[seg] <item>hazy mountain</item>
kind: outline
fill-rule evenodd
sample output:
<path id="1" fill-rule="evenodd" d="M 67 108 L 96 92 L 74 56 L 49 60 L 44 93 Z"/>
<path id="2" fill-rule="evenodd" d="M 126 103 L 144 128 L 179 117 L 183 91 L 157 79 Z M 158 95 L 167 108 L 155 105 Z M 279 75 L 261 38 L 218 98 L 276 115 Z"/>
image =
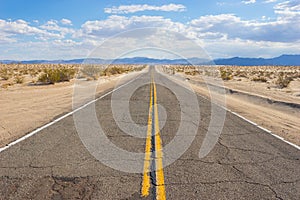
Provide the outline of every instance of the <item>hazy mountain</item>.
<path id="1" fill-rule="evenodd" d="M 122 58 L 114 60 L 110 60 L 94 58 L 83 59 L 61 60 L 36 60 L 24 61 L 4 60 L 0 61 L 2 63 L 13 63 L 36 64 L 42 63 L 63 64 L 79 64 L 83 63 L 98 64 L 108 64 L 112 63 L 117 64 L 211 64 L 215 63 L 217 65 L 241 65 L 239 66 L 248 65 L 252 66 L 257 65 L 283 65 L 287 66 L 289 65 L 293 66 L 297 65 L 300 66 L 300 55 L 283 55 L 273 58 L 248 58 L 236 57 L 232 58 L 218 59 L 211 61 L 205 59 L 197 58 L 188 58 L 187 60 L 183 59 L 158 59 L 142 57 L 126 58 Z"/>
<path id="2" fill-rule="evenodd" d="M 286 65 L 284 66 L 291 65 L 300 65 L 300 55 L 281 55 L 281 56 L 273 58 L 266 59 L 264 58 L 245 58 L 237 57 L 226 59 L 218 59 L 214 60 L 215 64 L 220 65 L 252 65 L 250 66 L 257 65 Z"/>

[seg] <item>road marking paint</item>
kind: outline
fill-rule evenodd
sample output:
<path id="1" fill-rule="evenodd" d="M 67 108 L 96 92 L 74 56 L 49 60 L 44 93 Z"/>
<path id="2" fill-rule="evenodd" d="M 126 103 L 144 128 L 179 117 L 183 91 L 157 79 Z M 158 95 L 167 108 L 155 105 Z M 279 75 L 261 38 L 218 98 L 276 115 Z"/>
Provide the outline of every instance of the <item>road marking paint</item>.
<path id="1" fill-rule="evenodd" d="M 118 90 L 131 83 L 136 80 L 144 74 L 144 73 L 135 78 L 114 89 L 95 99 L 85 104 L 70 112 L 48 123 L 43 126 L 36 129 L 22 137 L 12 142 L 1 148 L 0 149 L 0 153 L 5 150 L 18 143 L 30 137 L 51 126 L 55 124 L 65 118 L 72 115 L 80 110 L 101 99 Z"/>
<path id="2" fill-rule="evenodd" d="M 164 183 L 163 162 L 162 163 L 163 156 L 162 149 L 163 151 L 159 130 L 159 123 L 157 103 L 157 99 L 156 86 L 153 77 L 153 73 L 151 74 L 150 93 L 150 100 L 148 122 L 148 126 L 146 142 L 145 153 L 144 168 L 142 185 L 141 194 L 142 197 L 146 197 L 149 196 L 150 186 L 150 177 L 151 175 L 153 186 L 153 193 L 155 196 L 156 200 L 165 200 L 166 198 L 165 187 Z"/>
<path id="3" fill-rule="evenodd" d="M 164 200 L 166 199 L 165 186 L 164 181 L 163 162 L 162 163 L 163 156 L 162 147 L 162 143 L 159 130 L 160 130 L 159 125 L 158 115 L 157 100 L 156 87 L 155 82 L 153 86 L 154 88 L 154 100 L 155 124 L 155 141 L 156 163 L 156 199 L 159 200 Z"/>
<path id="4" fill-rule="evenodd" d="M 144 167 L 143 180 L 142 185 L 142 189 L 141 194 L 142 192 L 142 197 L 145 197 L 149 195 L 150 185 L 150 174 L 149 176 L 150 171 L 150 167 L 151 157 L 150 159 L 151 153 L 151 143 L 152 125 L 152 106 L 153 102 L 152 93 L 152 83 L 151 81 L 150 88 L 150 97 L 148 121 L 148 125 L 146 143 L 145 152 Z"/>
<path id="5" fill-rule="evenodd" d="M 235 112 L 232 111 L 228 109 L 226 110 L 228 111 L 242 119 L 255 126 L 259 126 L 257 124 L 240 115 Z M 222 106 L 223 109 L 227 109 L 226 108 Z"/>
<path id="6" fill-rule="evenodd" d="M 263 127 L 258 125 L 250 120 L 242 116 L 241 115 L 231 111 L 222 106 L 222 108 L 230 112 L 240 118 L 243 119 L 248 122 L 252 124 L 258 128 L 278 139 L 290 145 L 299 150 L 300 150 L 300 146 L 297 145 L 284 139 L 284 138 L 273 133 L 269 130 Z"/>

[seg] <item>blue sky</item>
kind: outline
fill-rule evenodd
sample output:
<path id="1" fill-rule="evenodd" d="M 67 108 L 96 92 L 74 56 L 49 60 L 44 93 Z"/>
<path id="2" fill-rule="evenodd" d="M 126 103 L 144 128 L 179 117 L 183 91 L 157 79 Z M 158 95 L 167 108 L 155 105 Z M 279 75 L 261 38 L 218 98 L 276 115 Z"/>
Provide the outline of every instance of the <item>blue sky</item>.
<path id="1" fill-rule="evenodd" d="M 166 29 L 171 32 L 185 36 L 205 50 L 210 57 L 214 58 L 240 56 L 247 57 L 272 57 L 284 54 L 300 54 L 300 0 L 293 0 L 289 1 L 281 0 L 213 0 L 209 1 L 199 0 L 190 1 L 166 0 L 161 1 L 155 0 L 150 1 L 138 0 L 127 1 L 89 0 L 0 0 L 0 59 L 28 60 L 33 59 L 66 59 L 86 57 L 90 55 L 93 49 L 98 48 L 106 41 L 107 49 L 103 49 L 97 56 L 105 58 L 113 58 L 137 47 L 151 47 L 164 42 L 158 40 L 163 37 L 154 31 L 151 35 L 148 30 L 143 31 L 139 30 L 135 37 L 117 36 L 111 39 L 114 35 L 133 30 L 149 27 Z M 186 57 L 199 57 L 199 49 L 194 46 L 184 46 L 192 44 L 188 42 L 184 44 L 174 37 L 168 37 L 174 47 L 167 47 L 172 51 L 176 51 L 180 54 L 187 52 Z M 159 57 L 159 54 L 153 54 L 148 57 Z"/>

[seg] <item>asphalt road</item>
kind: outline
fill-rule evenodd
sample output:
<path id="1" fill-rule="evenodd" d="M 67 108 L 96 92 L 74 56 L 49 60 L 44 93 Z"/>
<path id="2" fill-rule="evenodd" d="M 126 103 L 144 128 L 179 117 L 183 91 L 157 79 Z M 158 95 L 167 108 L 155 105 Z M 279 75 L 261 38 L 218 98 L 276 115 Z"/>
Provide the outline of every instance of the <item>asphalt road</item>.
<path id="1" fill-rule="evenodd" d="M 199 150 L 206 135 L 211 117 L 211 102 L 197 95 L 197 99 L 200 112 L 199 125 L 194 120 L 196 112 L 187 113 L 191 120 L 184 121 L 185 129 L 179 129 L 182 119 L 181 108 L 193 109 L 188 102 L 183 103 L 178 100 L 175 93 L 161 83 L 172 85 L 178 89 L 183 97 L 189 95 L 190 91 L 150 68 L 151 69 L 116 91 L 114 95 L 110 94 L 79 111 L 83 116 L 91 109 L 95 108 L 98 123 L 111 143 L 123 150 L 137 154 L 136 158 L 132 160 L 104 146 L 91 145 L 90 149 L 84 145 L 77 132 L 73 116 L 69 116 L 29 138 L 11 147 L 0 153 L 0 199 L 58 199 L 211 199 L 300 199 L 300 151 L 236 116 L 226 111 L 225 125 L 213 124 L 217 128 L 222 128 L 222 133 L 217 143 L 211 152 L 205 158 L 199 159 Z M 186 151 L 170 165 L 160 169 L 158 163 L 165 164 L 175 156 L 177 150 L 181 152 L 181 146 L 176 146 L 174 151 L 164 152 L 164 148 L 175 140 L 183 143 L 192 139 L 192 143 Z M 87 141 L 97 145 L 97 134 L 88 138 L 88 133 L 96 129 L 90 117 L 79 118 L 79 126 L 87 131 Z M 111 104 L 112 99 L 119 105 L 126 104 L 126 99 L 121 99 L 128 94 L 138 85 L 130 99 L 128 106 L 131 120 L 122 108 L 117 106 L 117 113 L 120 113 L 115 120 Z M 140 134 L 141 138 L 125 133 L 131 130 L 131 134 Z M 195 127 L 196 135 L 189 133 Z M 147 139 L 150 146 L 150 152 L 147 148 Z M 150 155 L 149 159 L 145 156 L 147 151 Z M 136 171 L 136 173 L 130 173 L 125 171 Z M 141 128 L 133 129 L 134 125 Z M 149 186 L 145 185 L 148 179 Z M 92 155 L 97 155 L 98 160 Z M 123 127 L 119 127 L 116 121 Z"/>

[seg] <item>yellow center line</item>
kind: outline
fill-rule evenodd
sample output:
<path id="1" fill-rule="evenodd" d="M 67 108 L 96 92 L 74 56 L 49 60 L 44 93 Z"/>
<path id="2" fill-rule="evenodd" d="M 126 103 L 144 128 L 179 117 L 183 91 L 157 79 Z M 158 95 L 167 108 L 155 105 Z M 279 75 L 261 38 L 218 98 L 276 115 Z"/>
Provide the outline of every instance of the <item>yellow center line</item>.
<path id="1" fill-rule="evenodd" d="M 152 109 L 153 100 L 152 95 L 153 97 L 152 90 L 152 83 L 151 81 L 150 88 L 150 102 L 149 109 L 148 122 L 148 126 L 145 151 L 144 165 L 144 169 L 142 186 L 142 190 L 141 192 L 143 197 L 145 197 L 149 195 L 150 185 L 150 174 L 149 176 L 150 171 L 151 153 L 151 143 L 152 125 Z"/>
<path id="2" fill-rule="evenodd" d="M 157 103 L 156 86 L 154 80 L 153 82 L 153 87 L 154 95 L 153 93 L 154 98 L 154 102 L 155 120 L 155 131 L 156 129 L 155 137 L 155 141 L 156 161 L 156 199 L 159 200 L 164 200 L 166 199 L 165 188 L 164 180 L 163 165 L 163 161 L 162 163 L 163 156 L 161 139 L 159 130 L 160 130 L 159 126 L 158 113 Z"/>
<path id="3" fill-rule="evenodd" d="M 163 165 L 162 158 L 163 160 L 162 143 L 160 136 L 158 115 L 157 100 L 156 86 L 153 78 L 153 74 L 151 75 L 150 94 L 150 100 L 148 120 L 148 126 L 145 151 L 144 169 L 141 194 L 142 192 L 142 197 L 145 197 L 149 195 L 150 185 L 150 165 L 153 160 L 151 160 L 151 154 L 153 149 L 151 147 L 152 143 L 151 142 L 152 134 L 154 134 L 154 139 L 155 147 L 154 145 L 155 152 L 155 156 L 154 160 L 155 164 L 155 192 L 157 200 L 165 200 L 166 198 L 165 188 L 164 181 Z M 152 123 L 154 123 L 154 127 L 155 133 L 153 133 L 152 127 L 153 128 Z M 154 122 L 151 120 L 153 116 Z M 154 109 L 152 108 L 154 104 Z"/>

